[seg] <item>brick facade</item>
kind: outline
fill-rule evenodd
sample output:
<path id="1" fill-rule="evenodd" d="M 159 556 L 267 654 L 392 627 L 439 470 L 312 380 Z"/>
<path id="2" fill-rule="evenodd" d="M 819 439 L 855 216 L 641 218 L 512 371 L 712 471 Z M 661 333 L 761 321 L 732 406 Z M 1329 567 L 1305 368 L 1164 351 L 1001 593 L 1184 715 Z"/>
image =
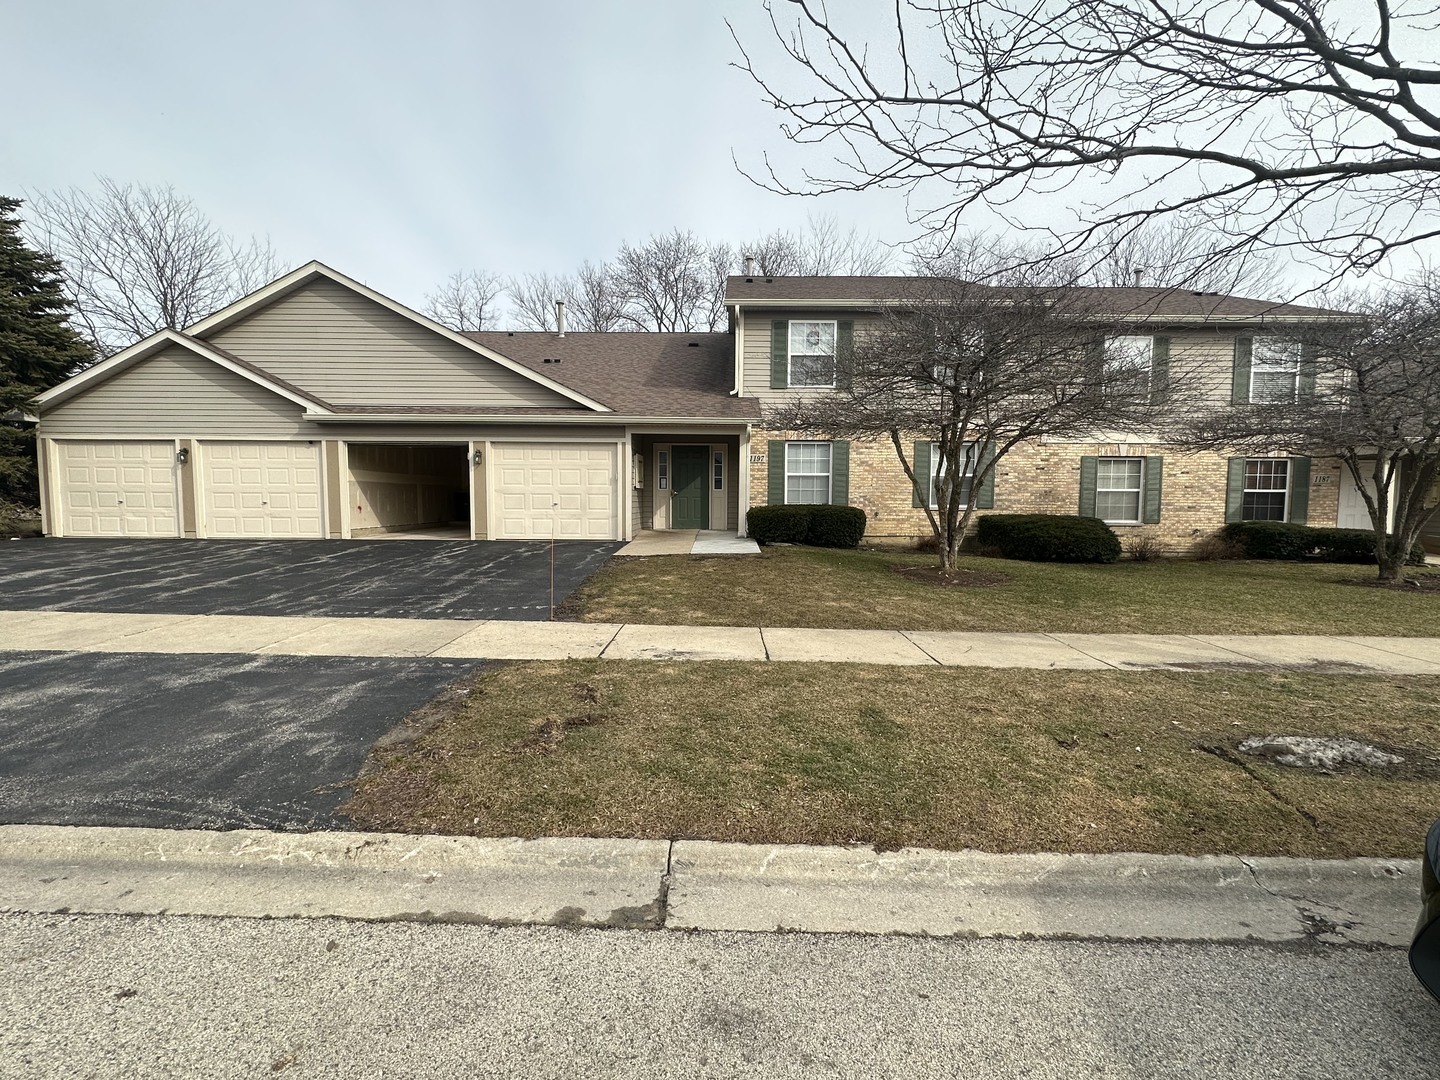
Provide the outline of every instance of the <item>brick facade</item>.
<path id="1" fill-rule="evenodd" d="M 1016 448 L 1001 461 L 996 474 L 994 513 L 1078 514 L 1081 457 L 1161 456 L 1164 460 L 1160 520 L 1159 524 L 1113 526 L 1123 542 L 1135 536 L 1153 536 L 1168 551 L 1181 555 L 1225 524 L 1227 456 L 1213 453 L 1184 454 L 1159 445 L 1139 443 L 1082 443 L 1041 441 Z M 910 487 L 890 440 L 851 440 L 849 454 L 849 503 L 867 513 L 867 540 L 900 543 L 931 535 L 924 511 L 913 506 Z M 1315 459 L 1311 465 L 1308 523 L 1332 527 L 1337 519 L 1341 463 L 1336 459 Z M 793 433 L 757 431 L 752 434 L 750 506 L 766 504 L 768 496 L 766 461 L 768 440 L 798 439 Z M 913 454 L 913 442 L 906 442 L 906 455 Z"/>

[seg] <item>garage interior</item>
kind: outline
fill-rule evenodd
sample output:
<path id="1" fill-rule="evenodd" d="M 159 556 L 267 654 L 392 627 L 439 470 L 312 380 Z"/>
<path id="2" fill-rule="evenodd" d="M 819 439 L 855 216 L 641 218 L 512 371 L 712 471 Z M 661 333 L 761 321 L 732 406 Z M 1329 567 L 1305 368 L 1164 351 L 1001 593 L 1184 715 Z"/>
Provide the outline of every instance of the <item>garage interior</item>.
<path id="1" fill-rule="evenodd" d="M 398 538 L 468 539 L 471 534 L 471 506 L 469 454 L 468 445 L 357 443 L 347 443 L 350 535 L 356 538 Z"/>

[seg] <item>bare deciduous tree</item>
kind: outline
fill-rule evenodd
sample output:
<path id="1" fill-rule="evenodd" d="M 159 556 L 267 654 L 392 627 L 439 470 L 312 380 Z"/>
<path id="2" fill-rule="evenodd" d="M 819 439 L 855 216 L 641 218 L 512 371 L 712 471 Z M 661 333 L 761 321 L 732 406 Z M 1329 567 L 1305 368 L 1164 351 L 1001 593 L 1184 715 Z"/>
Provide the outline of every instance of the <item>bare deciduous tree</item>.
<path id="1" fill-rule="evenodd" d="M 571 300 L 574 313 L 574 328 L 581 331 L 608 332 L 619 329 L 625 323 L 625 301 L 609 263 L 596 265 L 586 260 L 576 274 Z"/>
<path id="2" fill-rule="evenodd" d="M 790 182 L 767 160 L 758 180 L 777 191 L 808 194 L 887 187 L 918 191 L 923 218 L 949 233 L 964 213 L 982 203 L 1015 224 L 1064 235 L 1068 250 L 1080 250 L 1099 237 L 1114 245 L 1152 217 L 1179 217 L 1185 227 L 1213 226 L 1225 236 L 1214 255 L 1269 248 L 1309 257 L 1331 274 L 1374 266 L 1392 252 L 1440 236 L 1439 33 L 1429 6 L 1395 6 L 1384 0 L 1347 5 L 1306 0 L 897 0 L 886 21 L 867 8 L 850 13 L 870 24 L 852 33 L 820 0 L 788 0 L 770 7 L 773 31 L 786 57 L 784 75 L 762 72 L 738 37 L 742 68 L 755 79 L 768 103 L 785 114 L 784 134 L 798 144 L 820 144 L 830 150 L 834 168 Z M 1068 210 L 1054 194 L 1081 177 L 1099 186 Z"/>
<path id="3" fill-rule="evenodd" d="M 613 279 L 624 304 L 623 325 L 634 330 L 669 332 L 715 331 L 725 325 L 724 290 L 726 276 L 734 259 L 728 245 L 707 243 L 690 232 L 678 230 L 653 236 L 639 247 L 624 243 L 612 266 Z"/>
<path id="4" fill-rule="evenodd" d="M 833 215 L 811 215 L 803 228 L 796 230 L 778 229 L 741 247 L 739 254 L 755 258 L 755 272 L 765 277 L 842 275 L 863 276 L 883 275 L 891 270 L 895 261 L 893 249 L 868 234 L 862 234 L 853 225 L 846 230 Z"/>
<path id="5" fill-rule="evenodd" d="M 1339 456 L 1367 507 L 1375 535 L 1375 557 L 1381 581 L 1402 581 L 1408 553 L 1440 505 L 1440 273 L 1434 271 L 1399 284 L 1382 293 L 1363 294 L 1336 301 L 1340 308 L 1358 313 L 1354 321 L 1308 328 L 1283 341 L 1279 367 L 1264 390 L 1253 384 L 1247 399 L 1226 406 L 1200 402 L 1181 415 L 1175 441 L 1193 448 L 1258 455 L 1274 453 Z"/>
<path id="6" fill-rule="evenodd" d="M 504 281 L 499 275 L 488 271 L 473 270 L 453 273 L 439 288 L 425 295 L 424 313 L 443 325 L 458 331 L 481 331 L 496 328 L 500 318 L 500 299 L 505 293 Z"/>
<path id="7" fill-rule="evenodd" d="M 848 355 L 840 343 L 835 389 L 765 409 L 766 428 L 844 438 L 887 439 L 892 445 L 939 543 L 942 570 L 951 568 L 998 465 L 1017 445 L 1043 437 L 1070 438 L 1155 426 L 1156 404 L 1172 388 L 1173 372 L 1163 386 L 1152 386 L 1150 367 L 1107 352 L 1101 343 L 1121 322 L 1099 308 L 1095 293 L 1063 280 L 1053 267 L 1045 267 L 1025 281 L 1015 272 L 1005 287 L 976 284 L 989 270 L 988 265 L 954 265 L 957 276 L 910 279 L 904 296 L 884 308 L 873 330 L 859 331 Z M 931 450 L 928 465 L 906 443 L 914 438 Z"/>
<path id="8" fill-rule="evenodd" d="M 34 240 L 64 264 L 78 328 L 90 339 L 99 355 L 109 355 L 164 328 L 184 328 L 277 277 L 277 259 L 268 242 L 238 239 L 220 230 L 193 202 L 170 187 L 127 184 L 101 177 L 98 192 L 75 188 L 34 195 L 32 202 Z"/>
<path id="9" fill-rule="evenodd" d="M 569 275 L 553 275 L 546 273 L 528 273 L 510 278 L 507 289 L 512 305 L 512 323 L 520 330 L 553 332 L 557 330 L 556 302 L 570 302 L 576 291 L 576 280 Z"/>

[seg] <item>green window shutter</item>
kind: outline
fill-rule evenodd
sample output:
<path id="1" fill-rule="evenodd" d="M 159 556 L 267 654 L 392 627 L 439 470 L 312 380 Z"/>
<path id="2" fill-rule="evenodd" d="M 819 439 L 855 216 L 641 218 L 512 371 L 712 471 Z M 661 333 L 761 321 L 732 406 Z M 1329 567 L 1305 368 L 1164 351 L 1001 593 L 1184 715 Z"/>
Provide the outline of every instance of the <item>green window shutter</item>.
<path id="1" fill-rule="evenodd" d="M 1150 456 L 1145 459 L 1145 469 L 1142 512 L 1141 519 L 1144 524 L 1158 524 L 1161 519 L 1161 510 L 1163 475 L 1163 456 Z"/>
<path id="2" fill-rule="evenodd" d="M 1082 517 L 1096 517 L 1096 493 L 1098 474 L 1098 456 L 1082 456 L 1080 463 L 1080 478 L 1078 514 Z"/>
<path id="3" fill-rule="evenodd" d="M 1314 398 L 1316 387 L 1317 361 L 1316 347 L 1311 343 L 1302 343 L 1302 352 L 1298 380 L 1297 396 L 1302 402 Z"/>
<path id="4" fill-rule="evenodd" d="M 768 443 L 767 458 L 768 482 L 767 505 L 781 505 L 785 503 L 785 442 L 771 439 Z"/>
<path id="5" fill-rule="evenodd" d="M 1225 523 L 1236 523 L 1242 521 L 1244 486 L 1246 463 L 1246 458 L 1229 458 L 1227 464 L 1227 482 L 1225 504 Z"/>
<path id="6" fill-rule="evenodd" d="M 974 497 L 976 509 L 993 509 L 995 500 L 995 470 L 992 469 L 975 492 Z M 981 448 L 977 463 L 977 469 L 994 460 L 994 442 L 987 442 Z"/>
<path id="7" fill-rule="evenodd" d="M 1311 462 L 1310 457 L 1295 457 L 1290 459 L 1290 474 L 1289 481 L 1290 485 L 1288 522 L 1305 526 L 1307 522 L 1310 484 Z"/>
<path id="8" fill-rule="evenodd" d="M 772 325 L 770 389 L 788 389 L 788 347 L 789 325 L 787 320 L 773 320 Z"/>
<path id="9" fill-rule="evenodd" d="M 933 444 L 928 441 L 917 441 L 914 445 L 912 462 L 917 481 L 920 486 L 920 491 L 912 484 L 912 506 L 918 508 L 923 506 L 921 490 L 929 491 L 929 476 L 931 468 L 931 457 L 933 450 Z"/>
<path id="10" fill-rule="evenodd" d="M 1250 400 L 1251 382 L 1251 363 L 1253 347 L 1253 339 L 1247 336 L 1235 338 L 1234 351 L 1231 404 L 1248 404 Z"/>
<path id="11" fill-rule="evenodd" d="M 837 321 L 836 346 L 836 384 L 838 388 L 847 389 L 852 385 L 854 332 L 854 323 L 850 320 Z"/>
<path id="12" fill-rule="evenodd" d="M 1156 336 L 1153 341 L 1150 393 L 1150 405 L 1159 405 L 1167 400 L 1169 388 L 1169 368 L 1171 339 L 1167 336 Z"/>
<path id="13" fill-rule="evenodd" d="M 846 441 L 831 441 L 831 505 L 849 506 L 849 453 L 850 443 Z"/>

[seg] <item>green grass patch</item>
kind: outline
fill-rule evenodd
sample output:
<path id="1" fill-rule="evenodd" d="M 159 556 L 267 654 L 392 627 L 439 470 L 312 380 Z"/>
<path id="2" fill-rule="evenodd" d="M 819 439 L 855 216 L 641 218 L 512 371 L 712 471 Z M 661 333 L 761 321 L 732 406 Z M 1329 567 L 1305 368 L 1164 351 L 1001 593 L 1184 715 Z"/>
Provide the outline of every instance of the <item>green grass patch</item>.
<path id="1" fill-rule="evenodd" d="M 606 836 L 1018 851 L 1232 853 L 1327 857 L 1416 855 L 1428 823 L 1440 810 L 1440 678 L 911 669 L 840 665 L 569 661 L 516 664 L 478 677 L 447 698 L 438 725 L 404 750 L 383 752 L 344 809 L 360 828 L 453 834 Z M 1398 749 L 1408 761 L 1393 771 L 1321 775 L 1257 761 L 1240 766 L 1228 754 L 1248 734 L 1348 735 Z"/>
<path id="2" fill-rule="evenodd" d="M 938 585 L 897 574 L 894 568 L 934 565 L 934 557 L 877 551 L 839 551 L 796 547 L 767 549 L 757 557 L 673 556 L 615 559 L 587 582 L 566 604 L 566 614 L 587 621 L 675 624 L 979 631 L 1433 635 L 1440 615 L 1440 594 L 1413 589 L 1356 587 L 1375 579 L 1368 567 L 1237 561 L 1207 562 L 1176 560 L 1090 565 L 1045 564 L 965 556 L 959 565 L 983 575 L 1008 574 L 1008 583 L 979 587 Z"/>

